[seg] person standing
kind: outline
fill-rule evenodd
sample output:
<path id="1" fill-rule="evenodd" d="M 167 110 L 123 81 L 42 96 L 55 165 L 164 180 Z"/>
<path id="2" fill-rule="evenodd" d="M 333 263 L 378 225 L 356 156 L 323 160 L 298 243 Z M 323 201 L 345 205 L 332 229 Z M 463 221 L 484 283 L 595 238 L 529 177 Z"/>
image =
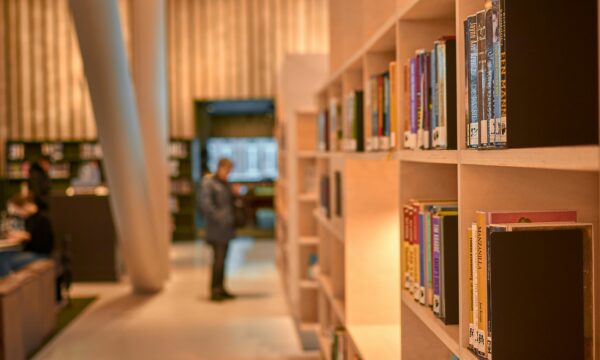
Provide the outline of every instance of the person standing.
<path id="1" fill-rule="evenodd" d="M 203 180 L 200 191 L 200 208 L 206 219 L 206 240 L 213 250 L 212 278 L 211 279 L 211 301 L 219 301 L 236 298 L 226 290 L 224 286 L 225 276 L 225 263 L 229 246 L 229 242 L 235 237 L 235 228 L 233 198 L 233 194 L 228 181 L 228 177 L 234 165 L 231 160 L 224 158 L 219 160 L 217 169 L 214 175 L 206 175 Z"/>
<path id="2" fill-rule="evenodd" d="M 51 163 L 49 157 L 45 156 L 40 156 L 32 166 L 29 171 L 29 188 L 32 193 L 34 201 L 39 210 L 43 212 L 49 210 L 49 198 L 51 185 L 50 184 L 49 172 Z"/>

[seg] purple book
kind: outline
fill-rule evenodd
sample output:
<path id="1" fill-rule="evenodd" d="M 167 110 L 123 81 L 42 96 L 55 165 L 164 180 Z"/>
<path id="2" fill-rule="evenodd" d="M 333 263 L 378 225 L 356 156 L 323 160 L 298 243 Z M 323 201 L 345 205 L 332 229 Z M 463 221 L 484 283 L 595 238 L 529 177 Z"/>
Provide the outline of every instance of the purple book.
<path id="1" fill-rule="evenodd" d="M 410 63 L 410 107 L 411 111 L 410 114 L 410 132 L 416 136 L 417 132 L 417 125 L 418 112 L 417 103 L 417 58 L 411 58 Z"/>
<path id="2" fill-rule="evenodd" d="M 431 219 L 432 224 L 433 238 L 433 254 L 432 265 L 433 269 L 432 273 L 433 279 L 433 311 L 436 316 L 441 316 L 441 308 L 440 297 L 441 293 L 440 284 L 440 259 L 441 247 L 440 226 L 441 218 L 435 214 Z"/>

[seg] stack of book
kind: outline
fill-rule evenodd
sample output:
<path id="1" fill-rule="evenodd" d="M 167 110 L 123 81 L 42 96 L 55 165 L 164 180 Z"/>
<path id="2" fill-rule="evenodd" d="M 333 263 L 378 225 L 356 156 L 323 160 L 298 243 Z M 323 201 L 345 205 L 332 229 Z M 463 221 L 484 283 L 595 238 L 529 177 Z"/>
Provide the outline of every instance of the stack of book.
<path id="1" fill-rule="evenodd" d="M 457 202 L 453 200 L 443 200 L 425 201 L 413 200 L 404 206 L 403 259 L 405 265 L 403 271 L 404 287 L 412 293 L 415 300 L 425 306 L 431 307 L 434 314 L 446 324 L 458 324 L 458 219 Z"/>
<path id="2" fill-rule="evenodd" d="M 477 211 L 475 221 L 468 231 L 470 264 L 468 274 L 471 301 L 469 315 L 469 347 L 480 357 L 497 360 L 534 358 L 547 359 L 591 359 L 593 333 L 592 318 L 592 264 L 591 255 L 592 229 L 591 224 L 577 223 L 577 211 L 569 210 L 553 211 Z M 494 339 L 492 353 L 492 334 Z"/>
<path id="3" fill-rule="evenodd" d="M 364 110 L 363 108 L 364 94 L 362 90 L 357 90 L 347 94 L 345 102 L 345 110 L 344 119 L 342 127 L 342 150 L 351 152 L 356 151 L 365 151 L 364 140 Z"/>
<path id="4" fill-rule="evenodd" d="M 25 145 L 21 143 L 12 143 L 14 144 L 9 144 L 7 145 L 8 149 L 7 154 L 8 152 L 8 159 L 11 161 L 21 160 L 25 159 Z"/>
<path id="5" fill-rule="evenodd" d="M 404 68 L 404 99 L 405 105 L 404 148 L 411 149 L 456 149 L 456 43 L 454 37 L 447 36 L 435 41 L 432 51 L 418 50 L 415 57 L 411 58 Z"/>
<path id="6" fill-rule="evenodd" d="M 465 96 L 468 102 L 465 113 L 466 129 L 467 129 L 466 144 L 468 148 L 499 148 L 506 147 L 507 141 L 507 99 L 506 92 L 507 86 L 506 51 L 505 0 L 493 0 L 488 8 L 468 17 L 464 22 L 465 60 Z"/>
<path id="7" fill-rule="evenodd" d="M 370 77 L 368 85 L 368 93 L 366 101 L 368 102 L 369 118 L 366 119 L 364 127 L 365 151 L 376 151 L 380 150 L 385 151 L 397 148 L 397 141 L 396 137 L 397 127 L 397 63 L 392 61 L 389 65 L 389 70 Z"/>

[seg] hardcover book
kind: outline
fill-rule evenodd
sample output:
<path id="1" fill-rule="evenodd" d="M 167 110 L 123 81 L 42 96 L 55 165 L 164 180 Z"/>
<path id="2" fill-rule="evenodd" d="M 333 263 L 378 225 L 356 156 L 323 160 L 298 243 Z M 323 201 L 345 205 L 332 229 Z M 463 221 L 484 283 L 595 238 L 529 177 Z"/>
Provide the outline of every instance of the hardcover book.
<path id="1" fill-rule="evenodd" d="M 466 21 L 466 28 L 468 25 L 468 32 L 465 33 L 465 44 L 469 44 L 468 49 L 468 57 L 467 57 L 469 65 L 468 73 L 469 101 L 468 112 L 470 116 L 468 127 L 468 146 L 472 148 L 477 148 L 479 145 L 479 122 L 478 79 L 478 45 L 477 16 L 469 16 Z"/>
<path id="2" fill-rule="evenodd" d="M 478 48 L 477 62 L 478 66 L 477 75 L 477 90 L 478 108 L 479 130 L 479 147 L 485 147 L 489 146 L 488 129 L 487 106 L 485 94 L 487 83 L 486 75 L 487 69 L 486 34 L 486 11 L 484 10 L 477 13 L 477 34 Z"/>

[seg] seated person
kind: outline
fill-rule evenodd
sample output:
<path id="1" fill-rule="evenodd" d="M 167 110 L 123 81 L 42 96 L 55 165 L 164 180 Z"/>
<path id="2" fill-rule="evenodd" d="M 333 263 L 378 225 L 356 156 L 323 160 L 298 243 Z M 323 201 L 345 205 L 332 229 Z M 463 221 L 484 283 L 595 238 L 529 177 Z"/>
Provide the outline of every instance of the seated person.
<path id="1" fill-rule="evenodd" d="M 33 261 L 44 258 L 49 258 L 54 248 L 54 237 L 50 221 L 38 208 L 30 197 L 18 195 L 9 200 L 8 205 L 8 211 L 11 215 L 23 219 L 25 224 L 25 233 L 18 230 L 10 230 L 7 235 L 8 239 L 22 241 L 23 247 L 21 251 L 17 250 L 4 252 L 0 252 L 0 277 L 5 276 L 24 267 Z"/>

